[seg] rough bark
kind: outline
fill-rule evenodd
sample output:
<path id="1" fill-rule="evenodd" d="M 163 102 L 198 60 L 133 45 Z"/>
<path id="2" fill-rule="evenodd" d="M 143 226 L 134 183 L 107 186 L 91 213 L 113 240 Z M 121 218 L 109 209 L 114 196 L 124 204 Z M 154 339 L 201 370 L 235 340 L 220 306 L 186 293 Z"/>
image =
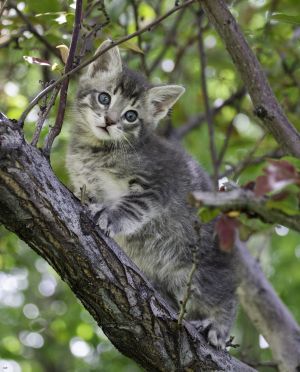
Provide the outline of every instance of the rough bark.
<path id="1" fill-rule="evenodd" d="M 249 46 L 241 31 L 239 26 L 229 10 L 224 0 L 199 0 L 210 21 L 214 26 L 219 34 L 239 72 L 253 102 L 255 114 L 260 118 L 266 130 L 270 132 L 278 143 L 287 151 L 296 157 L 300 158 L 300 134 L 288 120 L 279 104 L 255 55 Z"/>
<path id="2" fill-rule="evenodd" d="M 268 203 L 269 199 L 266 197 L 257 197 L 251 190 L 237 189 L 222 193 L 216 193 L 196 191 L 191 194 L 190 198 L 194 205 L 199 206 L 206 206 L 210 208 L 217 208 L 224 212 L 235 211 L 239 211 L 242 213 L 250 213 L 256 217 L 267 223 L 276 224 L 280 224 L 299 232 L 300 232 L 300 215 L 289 215 L 278 209 L 268 207 Z"/>
<path id="3" fill-rule="evenodd" d="M 242 305 L 248 316 L 256 327 L 264 336 L 268 342 L 271 348 L 274 360 L 278 365 L 279 371 L 284 372 L 300 371 L 300 328 L 286 307 L 280 300 L 262 272 L 258 262 L 254 259 L 243 244 L 239 242 L 238 246 L 239 252 L 239 266 L 241 273 L 241 284 L 238 290 L 239 297 Z"/>
<path id="4" fill-rule="evenodd" d="M 192 326 L 184 322 L 179 328 L 176 315 L 155 291 L 135 266 L 112 240 L 103 236 L 90 219 L 86 210 L 68 189 L 60 183 L 53 173 L 47 160 L 38 149 L 27 144 L 18 126 L 2 118 L 0 122 L 0 222 L 14 232 L 39 254 L 46 259 L 68 285 L 102 328 L 114 345 L 123 353 L 136 361 L 149 371 L 207 371 L 211 370 L 238 371 L 253 371 L 253 369 L 233 358 L 226 352 L 217 350 L 207 344 L 201 335 L 197 334 Z"/>

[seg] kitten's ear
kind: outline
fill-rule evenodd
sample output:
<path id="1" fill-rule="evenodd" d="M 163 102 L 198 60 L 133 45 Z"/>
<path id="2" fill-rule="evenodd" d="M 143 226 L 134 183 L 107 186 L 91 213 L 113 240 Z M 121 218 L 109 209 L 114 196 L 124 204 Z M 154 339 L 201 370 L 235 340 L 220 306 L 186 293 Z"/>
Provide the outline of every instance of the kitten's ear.
<path id="1" fill-rule="evenodd" d="M 92 77 L 97 73 L 102 71 L 103 72 L 109 72 L 112 76 L 119 74 L 122 70 L 122 62 L 119 50 L 117 46 L 110 49 L 99 57 L 92 63 L 89 66 L 88 70 L 88 74 Z M 110 40 L 106 40 L 100 45 L 95 54 L 96 54 L 110 46 L 112 42 Z"/>
<path id="2" fill-rule="evenodd" d="M 157 121 L 161 120 L 162 118 L 166 116 L 169 110 L 186 90 L 182 86 L 174 85 L 166 85 L 162 86 L 158 86 L 148 89 L 148 98 L 154 118 Z"/>

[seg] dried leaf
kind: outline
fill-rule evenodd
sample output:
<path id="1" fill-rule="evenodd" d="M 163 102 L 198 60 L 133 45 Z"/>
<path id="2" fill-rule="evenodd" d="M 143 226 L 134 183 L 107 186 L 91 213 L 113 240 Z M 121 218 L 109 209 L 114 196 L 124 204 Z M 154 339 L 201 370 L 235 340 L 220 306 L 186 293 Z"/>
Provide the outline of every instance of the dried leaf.
<path id="1" fill-rule="evenodd" d="M 31 64 L 37 64 L 43 66 L 51 66 L 51 63 L 45 60 L 43 60 L 37 57 L 27 56 L 23 56 L 24 60 Z"/>
<path id="2" fill-rule="evenodd" d="M 143 50 L 141 48 L 140 49 L 138 45 L 133 42 L 129 40 L 125 42 L 120 45 L 122 47 L 126 49 L 128 49 L 138 53 L 144 54 Z"/>
<path id="3" fill-rule="evenodd" d="M 263 170 L 265 175 L 257 177 L 254 191 L 256 196 L 262 196 L 269 192 L 274 191 L 278 191 L 291 184 L 296 184 L 300 185 L 300 176 L 297 171 L 294 165 L 285 160 L 269 160 L 267 167 Z"/>
<path id="4" fill-rule="evenodd" d="M 67 45 L 62 44 L 55 47 L 58 49 L 59 49 L 61 55 L 62 61 L 66 64 L 68 57 L 69 53 L 69 49 Z"/>
<path id="5" fill-rule="evenodd" d="M 226 252 L 230 252 L 233 248 L 237 232 L 238 222 L 236 219 L 228 217 L 229 216 L 223 215 L 217 220 L 216 227 L 215 227 L 219 240 L 220 249 Z"/>
<path id="6" fill-rule="evenodd" d="M 258 176 L 256 180 L 254 191 L 256 196 L 262 196 L 271 191 L 272 191 L 272 188 L 270 184 L 267 176 Z"/>

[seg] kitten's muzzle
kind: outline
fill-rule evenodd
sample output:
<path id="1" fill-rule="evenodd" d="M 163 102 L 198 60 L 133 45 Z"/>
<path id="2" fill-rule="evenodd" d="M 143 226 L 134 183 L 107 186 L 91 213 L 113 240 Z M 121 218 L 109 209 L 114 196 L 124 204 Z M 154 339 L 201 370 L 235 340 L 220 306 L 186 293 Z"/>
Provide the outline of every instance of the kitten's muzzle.
<path id="1" fill-rule="evenodd" d="M 116 121 L 111 118 L 108 116 L 106 116 L 105 119 L 105 125 L 106 127 L 111 126 L 116 124 Z"/>

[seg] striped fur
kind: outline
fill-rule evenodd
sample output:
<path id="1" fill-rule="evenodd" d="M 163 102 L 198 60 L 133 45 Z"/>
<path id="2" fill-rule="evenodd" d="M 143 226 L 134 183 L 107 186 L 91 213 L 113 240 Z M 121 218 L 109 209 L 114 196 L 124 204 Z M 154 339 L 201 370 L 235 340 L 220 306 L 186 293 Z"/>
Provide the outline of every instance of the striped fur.
<path id="1" fill-rule="evenodd" d="M 201 330 L 206 329 L 209 341 L 216 346 L 223 348 L 235 315 L 236 304 L 235 295 L 234 255 L 219 252 L 213 232 L 213 225 L 200 224 L 200 231 L 194 227 L 197 220 L 196 212 L 187 202 L 187 195 L 194 190 L 210 190 L 210 181 L 202 168 L 177 145 L 169 142 L 155 135 L 155 128 L 183 92 L 184 88 L 174 85 L 153 87 L 140 75 L 122 66 L 118 48 L 115 47 L 94 62 L 80 80 L 77 97 L 74 107 L 76 113 L 67 158 L 67 165 L 76 194 L 80 195 L 80 188 L 85 185 L 90 204 L 90 208 L 100 227 L 112 236 L 159 290 L 178 308 L 178 304 L 184 295 L 189 273 L 192 265 L 192 251 L 196 247 L 199 258 L 199 266 L 193 280 L 193 289 L 188 305 L 187 319 L 193 320 Z M 100 92 L 108 92 L 111 98 L 111 104 L 106 108 L 98 102 Z M 129 110 L 134 110 L 139 114 L 135 123 L 127 123 L 123 114 Z M 107 121 L 107 115 L 114 124 L 102 129 Z M 106 41 L 99 49 L 106 47 L 110 42 Z"/>

